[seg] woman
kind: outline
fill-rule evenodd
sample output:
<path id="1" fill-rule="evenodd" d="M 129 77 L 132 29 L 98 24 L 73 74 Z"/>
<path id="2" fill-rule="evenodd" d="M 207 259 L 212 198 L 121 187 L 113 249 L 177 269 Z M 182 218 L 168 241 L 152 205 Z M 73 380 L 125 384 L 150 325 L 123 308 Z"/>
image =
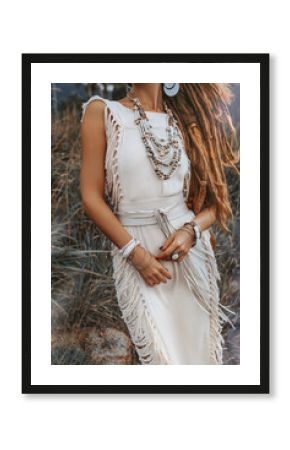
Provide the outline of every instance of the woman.
<path id="1" fill-rule="evenodd" d="M 186 84 L 134 83 L 125 98 L 118 101 L 107 100 L 95 94 L 82 105 L 81 130 L 82 160 L 80 185 L 84 209 L 98 227 L 112 241 L 113 274 L 119 307 L 139 357 L 141 364 L 223 364 L 223 349 L 222 324 L 227 321 L 233 325 L 227 314 L 221 308 L 233 313 L 220 303 L 218 282 L 219 276 L 213 248 L 214 242 L 210 227 L 216 220 L 224 231 L 228 230 L 227 223 L 231 213 L 224 170 L 225 165 L 235 167 L 238 159 L 233 150 L 233 140 L 234 134 L 227 108 L 230 92 L 227 87 L 215 84 Z"/>

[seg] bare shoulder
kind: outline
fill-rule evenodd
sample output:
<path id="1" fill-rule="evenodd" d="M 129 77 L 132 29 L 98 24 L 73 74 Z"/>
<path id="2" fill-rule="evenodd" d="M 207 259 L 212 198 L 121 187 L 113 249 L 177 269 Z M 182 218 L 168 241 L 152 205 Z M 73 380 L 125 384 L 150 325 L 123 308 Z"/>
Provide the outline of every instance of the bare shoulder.
<path id="1" fill-rule="evenodd" d="M 92 98 L 83 104 L 83 108 L 81 118 L 81 134 L 84 139 L 87 137 L 90 141 L 95 137 L 105 136 L 106 123 L 105 122 L 105 116 L 104 112 L 106 107 L 106 101 L 100 98 Z"/>
<path id="2" fill-rule="evenodd" d="M 102 117 L 105 109 L 106 107 L 106 103 L 104 100 L 97 98 L 96 99 L 92 99 L 88 104 L 85 104 L 83 113 L 85 118 L 85 116 L 92 117 Z"/>

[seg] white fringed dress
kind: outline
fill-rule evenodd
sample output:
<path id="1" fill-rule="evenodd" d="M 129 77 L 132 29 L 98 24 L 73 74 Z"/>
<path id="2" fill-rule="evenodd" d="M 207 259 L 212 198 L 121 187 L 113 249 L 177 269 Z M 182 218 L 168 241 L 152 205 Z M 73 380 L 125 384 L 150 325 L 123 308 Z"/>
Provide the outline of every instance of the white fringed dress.
<path id="1" fill-rule="evenodd" d="M 228 321 L 234 327 L 231 321 L 222 309 L 232 312 L 220 303 L 218 281 L 220 277 L 211 243 L 209 230 L 205 230 L 198 244 L 191 248 L 185 259 L 180 263 L 172 261 L 160 261 L 172 275 L 172 279 L 154 286 L 148 286 L 133 265 L 121 257 L 116 246 L 111 242 L 111 251 L 113 266 L 113 275 L 119 307 L 139 357 L 141 364 L 185 364 L 196 365 L 223 364 L 223 348 L 222 324 Z M 109 197 L 114 212 L 133 238 L 138 239 L 144 247 L 154 255 L 159 254 L 159 248 L 166 238 L 166 231 L 172 232 L 195 216 L 194 212 L 188 209 L 186 202 L 191 174 L 191 165 L 183 145 L 181 162 L 173 176 L 167 180 L 160 180 L 155 173 L 146 153 L 138 127 L 134 121 L 136 112 L 117 101 L 108 100 L 94 94 L 82 106 L 81 123 L 84 118 L 86 107 L 90 102 L 99 100 L 105 103 L 105 119 L 107 146 L 105 162 L 106 192 Z M 155 133 L 161 138 L 166 136 L 167 113 L 146 112 Z"/>

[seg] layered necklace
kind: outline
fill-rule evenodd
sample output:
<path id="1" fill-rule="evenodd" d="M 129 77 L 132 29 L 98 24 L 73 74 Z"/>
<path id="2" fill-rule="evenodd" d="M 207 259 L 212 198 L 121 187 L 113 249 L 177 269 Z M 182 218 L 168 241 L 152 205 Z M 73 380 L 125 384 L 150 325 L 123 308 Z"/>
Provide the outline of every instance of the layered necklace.
<path id="1" fill-rule="evenodd" d="M 165 101 L 163 101 L 163 105 L 166 113 L 167 113 L 166 139 L 157 137 L 152 131 L 152 126 L 140 102 L 139 98 L 127 94 L 127 97 L 134 102 L 134 109 L 136 118 L 135 122 L 139 128 L 142 140 L 149 158 L 157 176 L 162 180 L 167 180 L 174 174 L 181 162 L 182 147 L 181 146 L 182 138 L 176 121 L 169 107 L 167 106 Z M 180 141 L 177 138 L 179 135 Z"/>

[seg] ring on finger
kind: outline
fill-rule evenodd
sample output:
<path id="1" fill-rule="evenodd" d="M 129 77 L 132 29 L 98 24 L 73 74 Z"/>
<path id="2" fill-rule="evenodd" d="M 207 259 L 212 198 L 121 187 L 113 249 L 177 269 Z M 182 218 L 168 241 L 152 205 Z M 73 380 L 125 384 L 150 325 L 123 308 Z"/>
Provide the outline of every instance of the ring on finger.
<path id="1" fill-rule="evenodd" d="M 172 260 L 176 260 L 180 257 L 180 253 L 175 250 L 175 251 L 172 252 L 171 257 Z"/>

